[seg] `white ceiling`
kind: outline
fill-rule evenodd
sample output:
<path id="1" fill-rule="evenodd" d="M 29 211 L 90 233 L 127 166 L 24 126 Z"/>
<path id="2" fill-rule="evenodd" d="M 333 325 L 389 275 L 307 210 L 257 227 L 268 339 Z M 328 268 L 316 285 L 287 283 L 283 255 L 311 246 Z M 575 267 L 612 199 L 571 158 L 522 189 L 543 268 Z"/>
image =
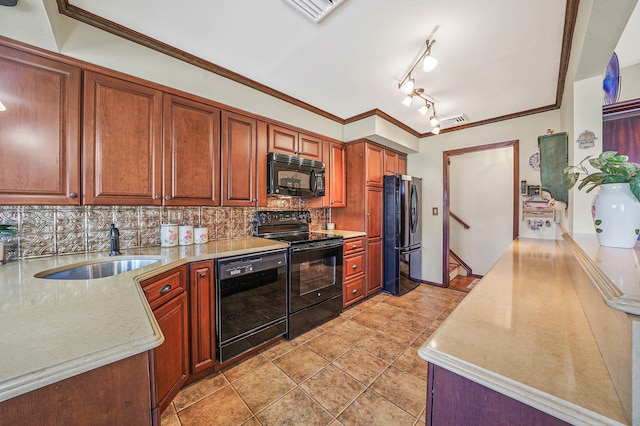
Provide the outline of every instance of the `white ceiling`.
<path id="1" fill-rule="evenodd" d="M 431 73 L 415 70 L 416 87 L 422 87 L 436 103 L 437 114 L 440 119 L 461 114 L 471 123 L 552 105 L 556 102 L 566 0 L 453 0 L 447 1 L 425 0 L 347 0 L 318 25 L 306 18 L 283 0 L 184 0 L 180 2 L 165 0 L 114 0 L 98 2 L 91 0 L 70 0 L 70 4 L 232 71 L 344 119 L 377 109 L 422 134 L 431 130 L 428 120 L 417 112 L 418 105 L 408 108 L 399 103 L 404 98 L 397 85 L 422 50 L 428 38 L 437 40 L 431 52 L 439 61 L 439 66 Z"/>

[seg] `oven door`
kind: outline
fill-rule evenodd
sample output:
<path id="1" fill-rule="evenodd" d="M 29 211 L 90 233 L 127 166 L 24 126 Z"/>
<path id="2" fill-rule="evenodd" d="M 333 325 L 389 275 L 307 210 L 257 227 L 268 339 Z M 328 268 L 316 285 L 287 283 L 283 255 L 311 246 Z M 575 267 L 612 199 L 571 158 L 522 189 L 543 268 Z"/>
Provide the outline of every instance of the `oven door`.
<path id="1" fill-rule="evenodd" d="M 342 268 L 343 264 L 343 244 L 341 240 L 340 243 L 313 243 L 295 246 L 290 249 L 290 301 L 289 312 L 293 313 L 335 297 L 342 294 L 343 278 Z"/>

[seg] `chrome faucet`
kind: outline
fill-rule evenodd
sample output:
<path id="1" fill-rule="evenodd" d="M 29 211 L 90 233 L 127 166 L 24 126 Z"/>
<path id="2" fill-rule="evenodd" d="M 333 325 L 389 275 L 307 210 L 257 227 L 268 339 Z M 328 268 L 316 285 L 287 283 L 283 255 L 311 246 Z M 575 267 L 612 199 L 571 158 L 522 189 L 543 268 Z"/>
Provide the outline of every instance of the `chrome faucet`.
<path id="1" fill-rule="evenodd" d="M 110 256 L 113 256 L 120 255 L 119 246 L 119 231 L 112 222 L 110 232 L 110 245 L 111 249 Z"/>

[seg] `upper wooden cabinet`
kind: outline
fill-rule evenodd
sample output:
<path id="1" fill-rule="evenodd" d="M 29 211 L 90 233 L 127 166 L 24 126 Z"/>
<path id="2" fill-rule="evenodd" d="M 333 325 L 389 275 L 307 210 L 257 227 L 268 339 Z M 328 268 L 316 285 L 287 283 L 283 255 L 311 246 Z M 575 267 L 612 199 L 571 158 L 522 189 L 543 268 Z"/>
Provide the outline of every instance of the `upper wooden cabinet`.
<path id="1" fill-rule="evenodd" d="M 384 175 L 393 175 L 398 173 L 398 154 L 394 151 L 389 150 L 385 149 L 383 154 L 384 160 Z"/>
<path id="2" fill-rule="evenodd" d="M 165 205 L 176 205 L 213 206 L 220 205 L 220 196 L 219 192 L 220 182 L 220 110 L 212 106 L 170 94 L 165 94 L 163 110 L 164 118 L 163 124 L 164 132 L 164 179 L 163 196 Z"/>
<path id="3" fill-rule="evenodd" d="M 0 113 L 0 204 L 43 204 L 80 205 L 80 114 L 81 70 L 76 67 L 6 47 L 0 45 L 0 99 L 7 109 Z"/>
<path id="4" fill-rule="evenodd" d="M 398 154 L 398 168 L 397 173 L 405 175 L 407 174 L 407 156 L 403 154 Z"/>
<path id="5" fill-rule="evenodd" d="M 162 205 L 162 91 L 132 82 L 92 72 L 85 72 L 84 86 L 83 171 L 84 203 L 89 204 L 114 205 Z"/>
<path id="6" fill-rule="evenodd" d="M 265 137 L 266 124 L 240 114 L 223 111 L 222 116 L 221 185 L 221 206 L 250 207 L 258 204 L 258 181 L 266 183 L 260 179 L 266 179 L 266 141 L 257 143 Z M 263 184 L 264 189 L 266 201 L 266 184 Z"/>
<path id="7" fill-rule="evenodd" d="M 344 143 L 331 141 L 329 144 L 329 161 L 330 167 L 328 176 L 329 198 L 329 207 L 346 207 L 346 151 Z"/>
<path id="8" fill-rule="evenodd" d="M 275 125 L 269 125 L 268 152 L 275 152 L 298 156 L 318 161 L 323 161 L 323 141 L 321 139 L 283 127 Z"/>
<path id="9" fill-rule="evenodd" d="M 366 185 L 383 186 L 384 166 L 384 162 L 383 155 L 385 150 L 380 146 L 369 143 L 365 144 L 365 159 L 366 181 Z"/>

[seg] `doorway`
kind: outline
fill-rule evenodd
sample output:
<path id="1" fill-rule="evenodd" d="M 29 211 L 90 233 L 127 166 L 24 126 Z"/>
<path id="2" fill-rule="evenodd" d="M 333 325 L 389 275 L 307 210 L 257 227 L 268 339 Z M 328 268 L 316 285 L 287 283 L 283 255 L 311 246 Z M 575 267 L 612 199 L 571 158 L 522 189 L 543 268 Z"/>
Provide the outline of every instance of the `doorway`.
<path id="1" fill-rule="evenodd" d="M 518 235 L 519 153 L 519 141 L 515 140 L 447 151 L 443 151 L 443 238 L 442 281 L 444 287 L 448 287 L 450 282 L 450 255 L 459 260 L 466 272 L 475 275 L 483 275 Z M 452 252 L 452 243 L 456 244 L 460 253 Z M 465 262 L 464 256 L 468 256 L 469 263 Z M 473 272 L 474 264 L 477 269 Z"/>

